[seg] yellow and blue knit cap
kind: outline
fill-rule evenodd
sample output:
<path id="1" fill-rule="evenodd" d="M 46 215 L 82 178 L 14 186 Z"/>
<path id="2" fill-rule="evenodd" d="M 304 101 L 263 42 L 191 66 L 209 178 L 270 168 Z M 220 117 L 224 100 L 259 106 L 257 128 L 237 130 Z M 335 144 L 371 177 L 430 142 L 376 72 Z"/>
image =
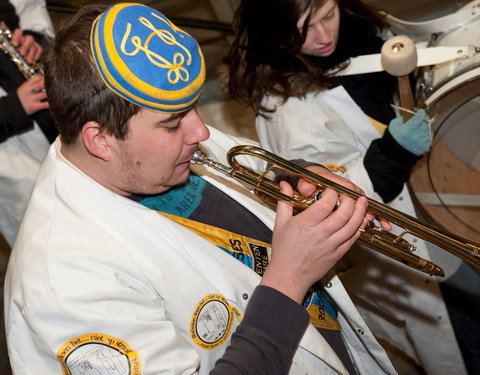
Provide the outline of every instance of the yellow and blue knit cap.
<path id="1" fill-rule="evenodd" d="M 133 3 L 121 3 L 111 7 L 99 16 L 92 25 L 91 40 L 91 48 L 96 65 L 107 87 L 125 99 L 140 106 L 154 111 L 178 113 L 193 107 L 198 99 L 205 79 L 205 65 L 202 53 L 195 39 L 177 27 L 161 13 L 145 5 Z"/>

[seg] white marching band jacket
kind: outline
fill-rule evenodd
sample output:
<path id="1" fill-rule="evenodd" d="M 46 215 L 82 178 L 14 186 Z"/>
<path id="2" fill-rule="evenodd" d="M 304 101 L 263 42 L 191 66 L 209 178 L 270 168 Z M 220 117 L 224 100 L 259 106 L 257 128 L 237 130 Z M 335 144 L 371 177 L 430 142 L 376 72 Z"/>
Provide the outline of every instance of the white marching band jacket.
<path id="1" fill-rule="evenodd" d="M 6 323 L 10 357 L 15 375 L 60 373 L 61 366 L 78 371 L 84 355 L 97 353 L 99 360 L 111 349 L 125 354 L 115 366 L 131 367 L 131 374 L 158 374 L 207 373 L 224 351 L 245 310 L 249 297 L 261 278 L 257 274 L 204 239 L 176 223 L 129 199 L 115 194 L 88 177 L 61 156 L 59 139 L 52 147 L 39 175 L 12 255 L 6 280 Z M 343 338 L 355 365 L 361 374 L 396 373 L 391 363 L 354 306 L 338 277 L 332 276 L 326 290 L 338 305 Z M 306 331 L 292 364 L 291 374 L 344 374 L 346 370 L 337 356 L 314 327 L 310 325 Z M 275 214 L 237 183 L 202 166 L 195 166 L 196 172 L 242 204 L 272 229 Z M 226 151 L 238 142 L 211 127 L 211 138 L 203 144 L 210 156 L 224 163 Z M 194 332 L 210 332 L 212 339 L 208 348 L 202 347 Z M 203 314 L 207 308 L 222 324 L 205 320 Z"/>

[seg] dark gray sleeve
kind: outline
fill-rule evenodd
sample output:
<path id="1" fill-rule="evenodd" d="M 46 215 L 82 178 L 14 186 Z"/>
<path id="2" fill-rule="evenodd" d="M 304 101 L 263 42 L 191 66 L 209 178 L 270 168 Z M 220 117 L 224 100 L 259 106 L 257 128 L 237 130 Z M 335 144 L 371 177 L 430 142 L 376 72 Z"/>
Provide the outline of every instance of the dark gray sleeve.
<path id="1" fill-rule="evenodd" d="M 283 170 L 277 169 L 274 168 L 273 170 L 275 173 L 275 180 L 277 183 L 281 181 L 287 181 L 290 185 L 294 187 L 298 185 L 299 177 L 294 175 L 289 174 Z M 288 161 L 292 162 L 291 163 L 295 164 L 300 167 L 306 169 L 310 166 L 318 166 L 327 169 L 327 168 L 322 165 L 318 163 L 310 162 L 303 159 L 293 159 Z"/>
<path id="2" fill-rule="evenodd" d="M 231 342 L 222 358 L 218 360 L 210 374 L 215 375 L 225 374 L 232 375 L 240 374 L 245 375 L 270 374 L 275 375 L 288 374 L 293 356 L 304 333 L 308 324 L 309 318 L 308 314 L 304 308 L 283 294 L 271 288 L 264 286 L 257 286 L 247 307 L 243 321 L 232 335 Z"/>

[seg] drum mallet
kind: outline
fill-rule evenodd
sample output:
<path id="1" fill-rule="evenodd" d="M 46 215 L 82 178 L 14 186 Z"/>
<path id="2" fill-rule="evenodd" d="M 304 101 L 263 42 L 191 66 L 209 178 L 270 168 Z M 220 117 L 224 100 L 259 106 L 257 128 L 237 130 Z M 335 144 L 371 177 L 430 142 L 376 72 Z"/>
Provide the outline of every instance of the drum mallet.
<path id="1" fill-rule="evenodd" d="M 381 61 L 386 72 L 398 78 L 400 106 L 411 111 L 415 111 L 414 101 L 409 79 L 409 74 L 415 70 L 417 66 L 417 52 L 415 44 L 409 37 L 400 35 L 388 39 L 383 45 L 381 51 Z M 407 111 L 403 111 L 402 115 L 404 122 L 408 121 L 413 115 Z"/>

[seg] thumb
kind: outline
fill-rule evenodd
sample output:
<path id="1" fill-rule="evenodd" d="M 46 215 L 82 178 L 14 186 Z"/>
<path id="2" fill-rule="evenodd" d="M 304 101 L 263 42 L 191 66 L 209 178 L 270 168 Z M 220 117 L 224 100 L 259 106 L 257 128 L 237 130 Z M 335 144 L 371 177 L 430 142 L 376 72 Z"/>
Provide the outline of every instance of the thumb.
<path id="1" fill-rule="evenodd" d="M 301 178 L 298 182 L 298 190 L 302 195 L 306 196 L 310 196 L 315 193 L 315 192 L 317 189 L 317 187 L 313 184 L 306 180 Z"/>
<path id="2" fill-rule="evenodd" d="M 276 215 L 275 222 L 275 226 L 279 225 L 281 226 L 293 216 L 293 206 L 283 201 L 279 200 L 277 203 Z M 293 195 L 293 189 L 290 184 L 284 181 L 280 181 L 280 192 L 290 197 L 294 196 Z"/>

